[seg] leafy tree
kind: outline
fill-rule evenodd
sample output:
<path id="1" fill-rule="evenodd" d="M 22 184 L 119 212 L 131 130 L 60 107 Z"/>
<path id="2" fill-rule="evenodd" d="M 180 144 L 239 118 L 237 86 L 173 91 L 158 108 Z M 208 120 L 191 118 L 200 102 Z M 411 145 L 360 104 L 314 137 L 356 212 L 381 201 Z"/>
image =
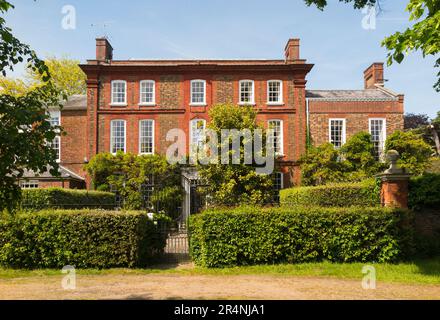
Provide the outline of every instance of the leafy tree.
<path id="1" fill-rule="evenodd" d="M 414 129 L 422 127 L 426 127 L 429 123 L 429 119 L 428 115 L 424 114 L 420 114 L 408 113 L 404 115 L 404 129 L 406 130 L 410 129 Z"/>
<path id="2" fill-rule="evenodd" d="M 69 96 L 76 94 L 85 94 L 86 90 L 86 76 L 82 70 L 78 66 L 80 62 L 79 60 L 74 60 L 64 57 L 60 58 L 50 57 L 44 60 L 47 66 L 53 83 L 54 83 L 55 87 Z M 44 76 L 30 69 L 27 77 L 37 83 L 42 83 L 42 77 Z"/>
<path id="3" fill-rule="evenodd" d="M 344 173 L 346 164 L 341 161 L 339 151 L 330 143 L 326 143 L 316 147 L 312 146 L 307 151 L 300 159 L 300 163 L 302 175 L 302 185 L 319 185 L 331 182 L 343 181 L 345 177 Z"/>
<path id="4" fill-rule="evenodd" d="M 48 68 L 48 71 L 51 77 L 51 81 L 56 89 L 68 96 L 76 94 L 85 94 L 86 90 L 86 76 L 78 65 L 80 61 L 68 59 L 64 57 L 59 59 L 54 57 L 49 57 L 44 61 Z M 5 77 L 0 77 L 0 94 L 7 94 L 15 96 L 21 96 L 34 89 L 44 85 L 43 78 L 48 74 L 46 72 L 42 74 L 28 67 L 26 76 L 24 80 Z"/>
<path id="5" fill-rule="evenodd" d="M 351 173 L 352 177 L 346 180 L 360 180 L 371 176 L 379 172 L 381 168 L 380 163 L 376 159 L 374 155 L 374 147 L 369 133 L 365 132 L 359 132 L 351 137 L 341 148 L 341 152 L 345 167 L 344 169 L 347 173 Z"/>
<path id="6" fill-rule="evenodd" d="M 171 216 L 176 216 L 177 208 L 181 203 L 182 197 L 182 193 L 179 167 L 168 163 L 165 157 L 158 155 L 144 155 L 140 156 L 133 154 L 120 152 L 115 155 L 108 153 L 101 153 L 92 158 L 85 168 L 92 179 L 93 184 L 97 190 L 108 191 L 111 189 L 119 193 L 124 200 L 124 208 L 129 209 L 149 209 L 158 212 L 162 211 Z"/>
<path id="7" fill-rule="evenodd" d="M 430 162 L 430 157 L 433 151 L 430 145 L 425 142 L 421 136 L 412 131 L 396 131 L 388 137 L 385 144 L 385 150 L 395 150 L 399 152 L 400 156 L 398 163 L 401 167 L 416 175 L 419 175 L 424 173 Z"/>
<path id="8" fill-rule="evenodd" d="M 50 73 L 44 63 L 28 45 L 24 44 L 13 35 L 11 29 L 6 26 L 4 17 L 0 17 L 0 68 L 2 76 L 6 76 L 8 70 L 13 70 L 15 65 L 22 62 L 27 63 L 31 69 L 42 75 L 43 84 L 38 88 L 18 97 L 6 94 L 0 94 L 0 140 L 0 211 L 5 209 L 12 211 L 20 197 L 20 189 L 16 182 L 23 174 L 25 168 L 35 171 L 45 171 L 49 169 L 53 175 L 58 175 L 58 165 L 56 161 L 56 154 L 46 142 L 53 140 L 60 128 L 52 127 L 48 121 L 47 108 L 59 104 L 60 94 L 54 85 L 50 81 Z M 8 1 L 0 0 L 0 13 L 4 14 L 13 7 Z"/>
<path id="9" fill-rule="evenodd" d="M 386 47 L 389 51 L 388 56 L 388 66 L 394 62 L 401 63 L 404 59 L 406 53 L 418 50 L 422 52 L 423 57 L 430 55 L 436 57 L 440 52 L 440 1 L 436 0 L 409 0 L 406 10 L 411 14 L 409 19 L 413 24 L 403 32 L 397 32 L 383 40 L 381 45 Z M 353 3 L 354 7 L 357 9 L 378 4 L 378 0 L 340 0 L 340 2 Z M 307 5 L 315 4 L 321 11 L 327 4 L 327 0 L 305 0 Z M 437 91 L 440 91 L 440 71 L 437 76 L 439 78 L 434 87 Z M 440 57 L 436 61 L 435 67 L 440 67 Z"/>
<path id="10" fill-rule="evenodd" d="M 229 149 L 228 156 L 230 160 L 228 164 L 216 164 L 198 165 L 198 171 L 202 179 L 206 182 L 207 186 L 201 188 L 201 192 L 207 194 L 214 205 L 224 205 L 233 206 L 240 203 L 251 204 L 262 204 L 270 201 L 273 197 L 272 186 L 272 180 L 270 175 L 258 174 L 256 171 L 257 164 L 245 164 L 244 157 L 244 152 L 245 138 L 240 138 L 240 164 L 232 164 L 232 157 L 234 153 L 232 149 L 232 142 L 235 135 L 232 132 L 229 136 L 230 140 L 224 143 L 229 144 Z M 215 132 L 221 138 L 221 129 L 238 129 L 236 130 L 249 129 L 253 137 L 255 130 L 259 129 L 263 131 L 263 136 L 265 136 L 263 128 L 257 123 L 256 118 L 257 112 L 251 107 L 247 107 L 224 104 L 213 106 L 208 113 L 211 120 L 207 127 Z M 221 140 L 217 146 L 219 151 L 221 148 Z M 265 141 L 263 141 L 263 146 L 265 145 Z"/>

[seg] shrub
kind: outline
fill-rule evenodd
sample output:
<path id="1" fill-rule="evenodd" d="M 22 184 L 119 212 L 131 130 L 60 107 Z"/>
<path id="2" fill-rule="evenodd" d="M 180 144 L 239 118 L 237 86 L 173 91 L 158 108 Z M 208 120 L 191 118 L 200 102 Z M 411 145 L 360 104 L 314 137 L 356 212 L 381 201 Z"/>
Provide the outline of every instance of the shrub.
<path id="1" fill-rule="evenodd" d="M 259 264 L 313 262 L 327 260 L 334 262 L 390 262 L 405 258 L 412 253 L 413 233 L 413 216 L 410 211 L 379 208 L 324 208 L 320 207 L 270 208 L 241 207 L 234 209 L 216 209 L 190 217 L 190 247 L 192 258 L 197 265 L 208 267 L 216 267 Z"/>
<path id="2" fill-rule="evenodd" d="M 157 233 L 158 225 L 148 218 L 147 213 L 137 212 L 117 212 L 92 210 L 79 210 L 77 211 L 44 211 L 36 213 L 19 214 L 14 216 L 0 219 L 0 265 L 15 268 L 60 268 L 66 265 L 72 265 L 78 268 L 142 267 L 148 265 L 155 255 L 165 247 L 165 239 Z M 160 223 L 165 219 L 162 215 L 157 218 Z"/>
<path id="3" fill-rule="evenodd" d="M 153 210 L 156 212 L 165 212 L 167 215 L 176 217 L 178 212 L 177 208 L 181 205 L 183 194 L 181 183 L 180 169 L 178 165 L 169 164 L 166 158 L 160 155 L 138 155 L 131 153 L 118 152 L 115 156 L 109 153 L 101 153 L 92 158 L 85 168 L 92 178 L 94 186 L 99 190 L 110 190 L 111 187 L 120 194 L 123 200 L 123 208 L 129 210 L 137 210 L 144 209 Z"/>
<path id="4" fill-rule="evenodd" d="M 116 206 L 114 193 L 93 191 L 56 188 L 49 188 L 47 189 L 28 189 L 22 190 L 22 200 L 21 204 L 23 209 L 32 210 L 39 210 L 51 208 L 79 209 L 84 208 L 95 208 L 112 209 Z"/>
<path id="5" fill-rule="evenodd" d="M 388 137 L 386 141 L 385 148 L 387 150 L 395 150 L 399 152 L 400 156 L 398 161 L 398 165 L 403 168 L 416 175 L 422 174 L 429 167 L 430 161 L 430 157 L 433 152 L 432 147 L 424 141 L 422 137 L 412 131 L 403 132 L 401 131 L 396 131 Z"/>
<path id="6" fill-rule="evenodd" d="M 339 183 L 310 187 L 298 187 L 280 190 L 280 204 L 283 206 L 317 206 L 334 207 L 357 206 L 380 206 L 380 182 L 374 179 L 369 179 L 362 182 L 356 183 Z"/>
<path id="7" fill-rule="evenodd" d="M 440 208 L 440 174 L 432 174 L 425 174 L 421 176 L 411 178 L 409 184 L 409 195 L 408 204 L 411 209 L 434 208 Z"/>

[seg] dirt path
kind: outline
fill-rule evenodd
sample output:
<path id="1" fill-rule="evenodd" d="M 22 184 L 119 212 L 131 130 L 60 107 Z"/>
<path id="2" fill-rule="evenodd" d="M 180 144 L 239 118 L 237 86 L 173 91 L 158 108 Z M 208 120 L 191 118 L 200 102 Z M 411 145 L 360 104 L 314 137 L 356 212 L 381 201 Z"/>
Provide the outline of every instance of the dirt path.
<path id="1" fill-rule="evenodd" d="M 61 283 L 62 276 L 37 277 L 0 280 L 0 299 L 440 299 L 440 286 L 428 285 L 413 285 L 382 283 L 378 282 L 376 290 L 364 290 L 361 286 L 361 281 L 320 278 L 285 276 L 249 275 L 227 276 L 195 276 L 179 275 L 150 274 L 146 275 L 78 275 L 76 281 L 76 290 L 62 290 Z"/>

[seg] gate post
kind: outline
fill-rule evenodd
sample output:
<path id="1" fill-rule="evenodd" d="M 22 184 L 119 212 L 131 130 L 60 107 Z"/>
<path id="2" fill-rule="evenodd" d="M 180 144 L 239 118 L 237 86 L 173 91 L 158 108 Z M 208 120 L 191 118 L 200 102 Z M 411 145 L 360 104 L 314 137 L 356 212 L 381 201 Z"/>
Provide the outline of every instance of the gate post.
<path id="1" fill-rule="evenodd" d="M 387 152 L 387 159 L 391 162 L 390 167 L 381 174 L 376 176 L 381 178 L 381 184 L 380 199 L 382 207 L 408 208 L 408 185 L 409 179 L 411 175 L 397 165 L 397 161 L 399 158 L 399 154 L 396 150 L 391 150 Z"/>

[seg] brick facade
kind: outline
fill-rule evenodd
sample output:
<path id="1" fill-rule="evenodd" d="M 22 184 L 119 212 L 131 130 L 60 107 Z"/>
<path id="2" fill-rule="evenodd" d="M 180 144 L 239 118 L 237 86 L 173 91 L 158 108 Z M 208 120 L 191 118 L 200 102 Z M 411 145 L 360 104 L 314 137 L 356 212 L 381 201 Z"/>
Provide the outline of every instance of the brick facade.
<path id="1" fill-rule="evenodd" d="M 279 170 L 284 173 L 284 188 L 301 182 L 297 161 L 306 150 L 308 130 L 313 144 L 318 145 L 329 141 L 329 118 L 345 118 L 347 139 L 358 131 L 368 131 L 368 118 L 386 118 L 387 134 L 403 127 L 403 97 L 383 88 L 383 64 L 375 63 L 364 72 L 365 90 L 337 91 L 306 91 L 306 76 L 313 66 L 299 57 L 299 39 L 290 39 L 285 48 L 285 59 L 279 60 L 127 60 L 113 60 L 113 49 L 106 39 L 98 38 L 96 45 L 97 57 L 80 66 L 87 76 L 87 94 L 84 98 L 84 108 L 80 110 L 65 108 L 62 112 L 61 122 L 67 133 L 61 140 L 61 164 L 78 175 L 86 178 L 88 188 L 91 182 L 82 168 L 85 162 L 98 153 L 110 151 L 110 121 L 117 119 L 126 121 L 126 152 L 139 153 L 139 121 L 145 119 L 154 120 L 154 153 L 164 154 L 171 143 L 165 140 L 169 129 L 180 128 L 187 134 L 187 153 L 192 119 L 204 119 L 209 122 L 208 112 L 212 105 L 226 103 L 239 104 L 239 80 L 254 80 L 254 106 L 258 111 L 257 119 L 267 126 L 268 120 L 283 120 L 283 145 L 284 155 L 277 164 Z M 190 105 L 190 81 L 196 79 L 206 80 L 206 105 Z M 140 84 L 142 80 L 155 80 L 155 105 L 140 105 Z M 112 80 L 126 80 L 126 105 L 111 105 Z M 268 80 L 278 80 L 282 82 L 282 104 L 272 105 L 268 103 Z"/>

